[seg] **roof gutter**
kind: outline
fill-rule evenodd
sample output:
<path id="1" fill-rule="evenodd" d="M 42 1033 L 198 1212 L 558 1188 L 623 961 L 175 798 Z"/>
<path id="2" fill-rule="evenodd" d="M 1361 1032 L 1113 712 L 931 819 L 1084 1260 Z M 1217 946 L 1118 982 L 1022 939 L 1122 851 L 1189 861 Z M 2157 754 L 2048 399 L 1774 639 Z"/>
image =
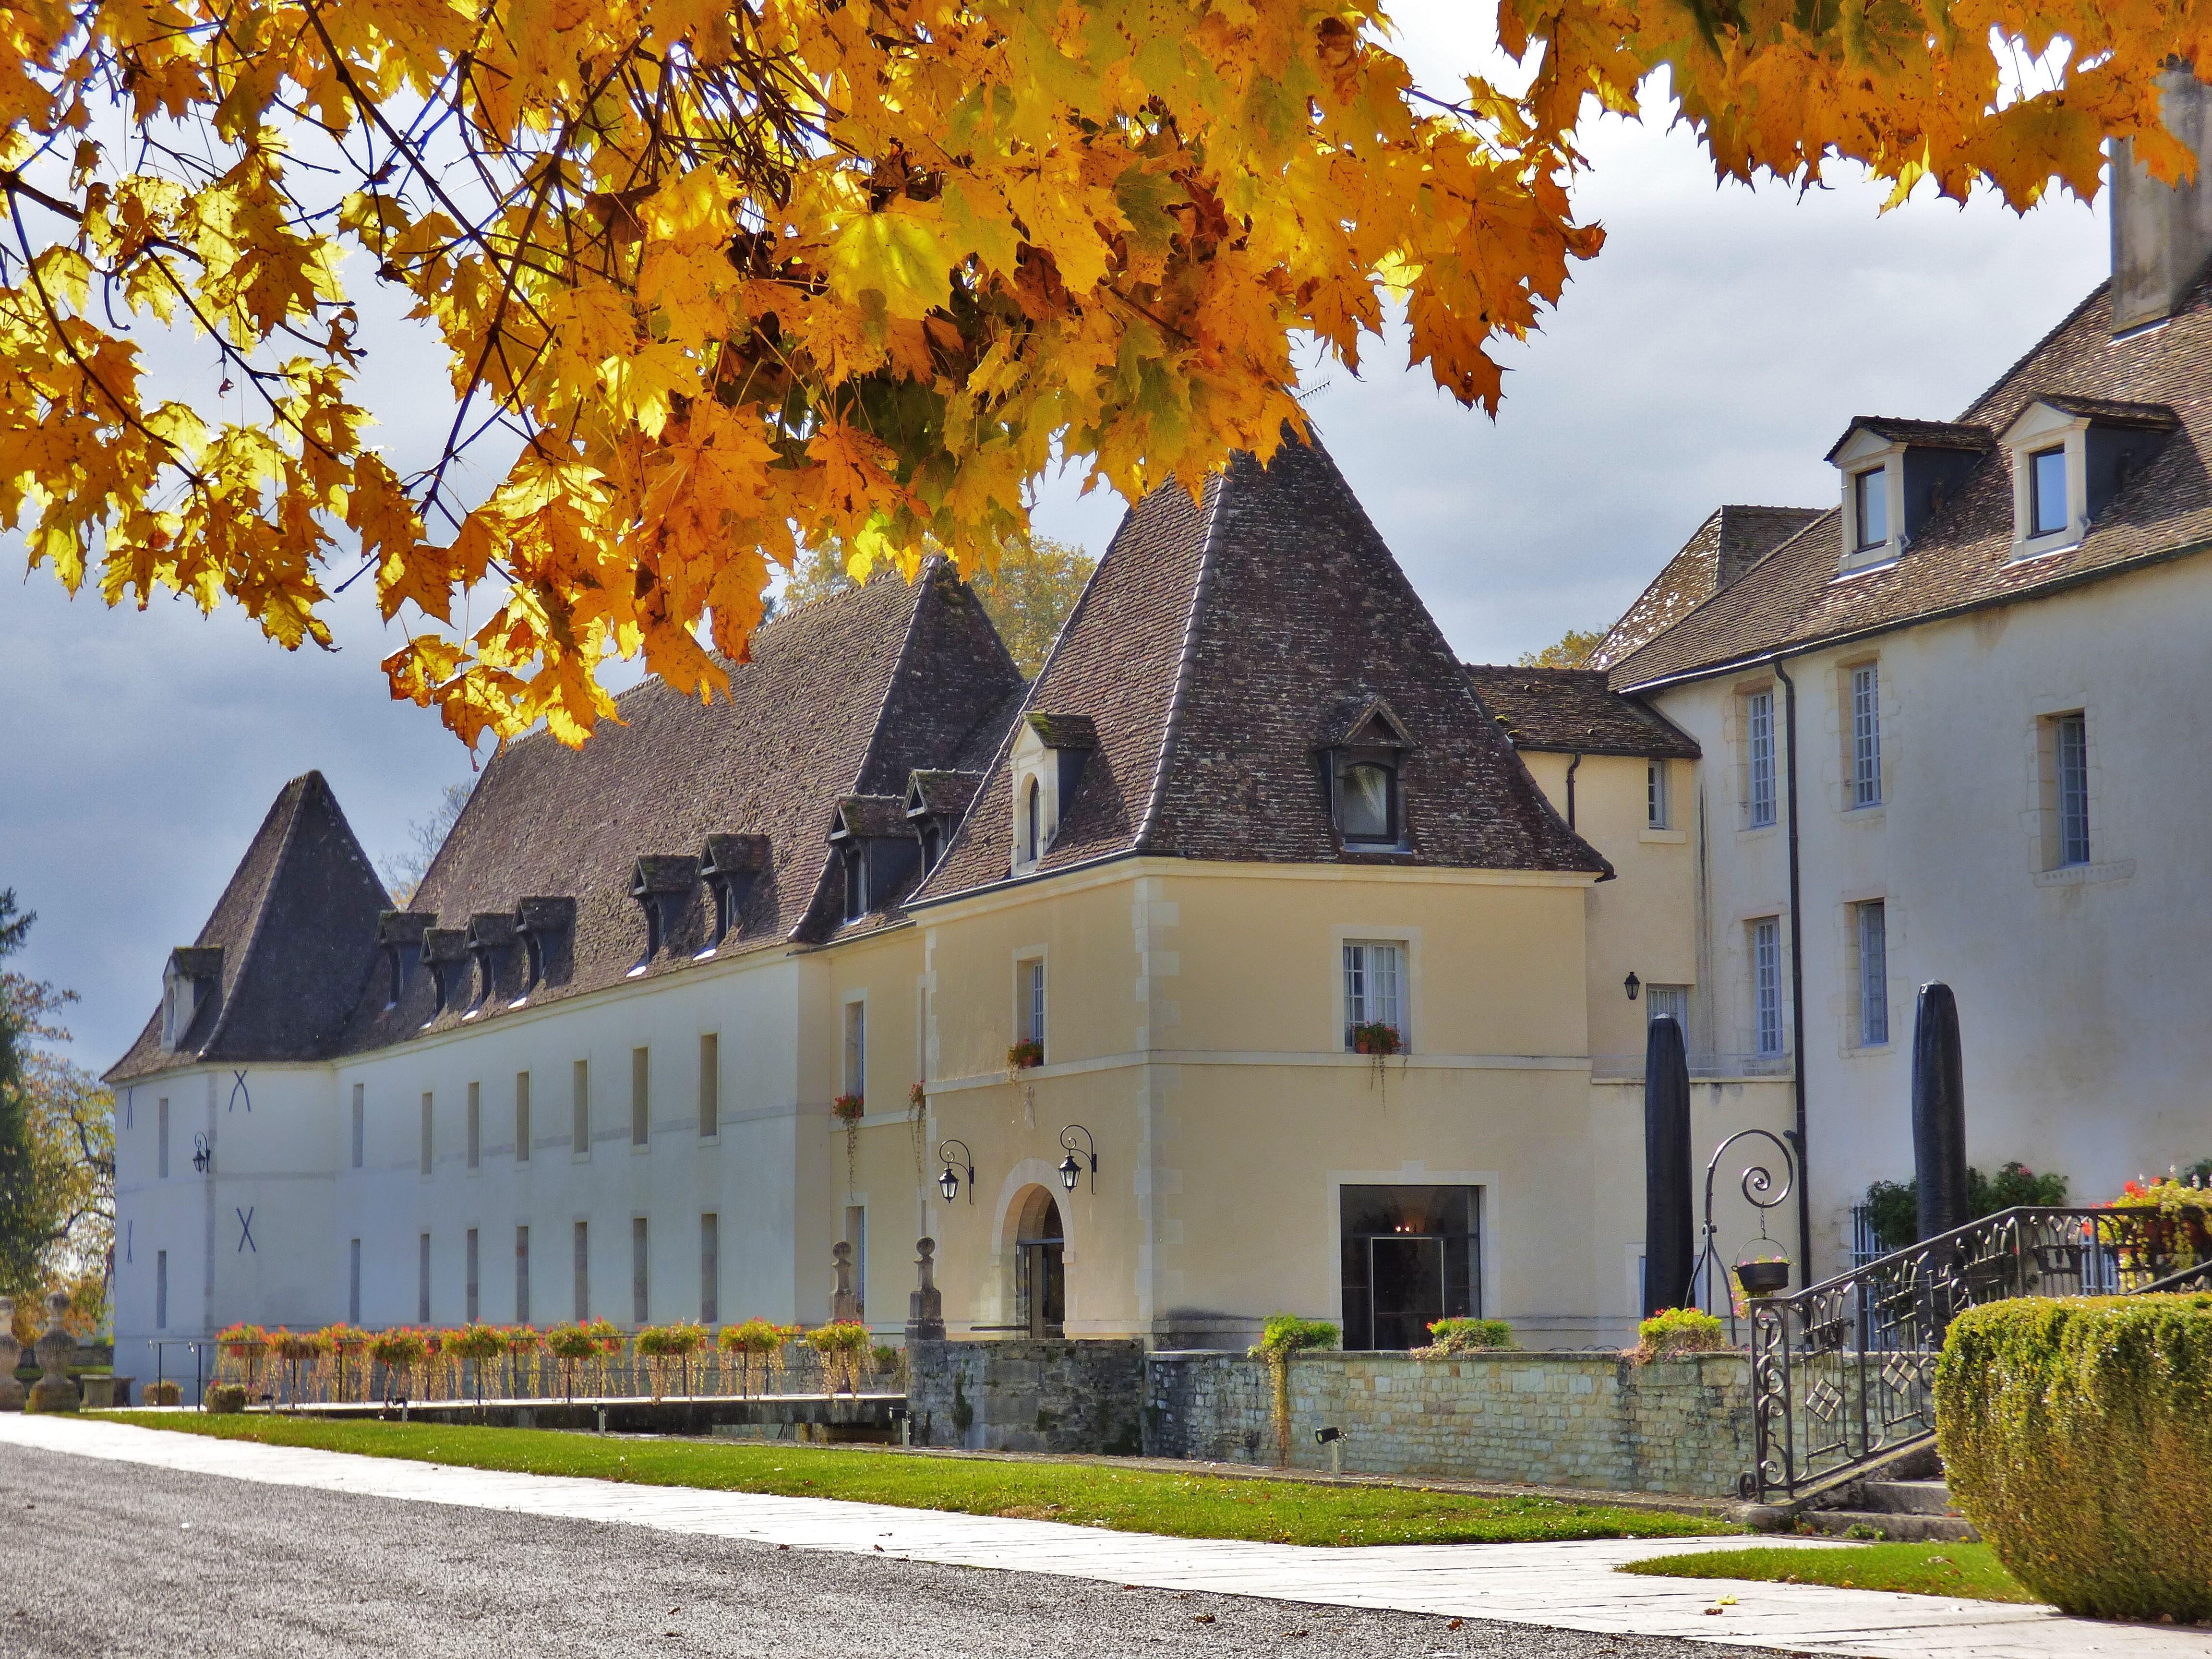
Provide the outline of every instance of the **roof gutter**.
<path id="1" fill-rule="evenodd" d="M 1796 1147 L 1797 1170 L 1798 1273 L 1801 1290 L 1814 1282 L 1810 1259 L 1810 1212 L 1808 1178 L 1808 1113 L 1806 1074 L 1805 998 L 1803 969 L 1797 704 L 1795 684 L 1783 665 L 1783 653 L 1777 652 L 1767 659 L 1784 690 L 1789 830 L 1787 841 L 1790 915 L 1795 1127 L 1789 1134 Z"/>

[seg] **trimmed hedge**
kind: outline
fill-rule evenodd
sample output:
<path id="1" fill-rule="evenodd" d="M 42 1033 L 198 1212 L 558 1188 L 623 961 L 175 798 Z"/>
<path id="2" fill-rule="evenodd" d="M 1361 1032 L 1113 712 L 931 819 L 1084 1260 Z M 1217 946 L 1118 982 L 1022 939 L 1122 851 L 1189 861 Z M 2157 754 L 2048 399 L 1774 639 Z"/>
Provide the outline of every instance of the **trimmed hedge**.
<path id="1" fill-rule="evenodd" d="M 2098 1617 L 2195 1620 L 2212 1618 L 2212 1531 L 2205 1515 L 2212 1485 L 2212 1294 L 2103 1298 L 2021 1299 L 1972 1309 L 1952 1323 L 1936 1373 L 1937 1436 L 1953 1498 L 1992 1545 L 2002 1564 L 2030 1591 L 2069 1613 Z"/>

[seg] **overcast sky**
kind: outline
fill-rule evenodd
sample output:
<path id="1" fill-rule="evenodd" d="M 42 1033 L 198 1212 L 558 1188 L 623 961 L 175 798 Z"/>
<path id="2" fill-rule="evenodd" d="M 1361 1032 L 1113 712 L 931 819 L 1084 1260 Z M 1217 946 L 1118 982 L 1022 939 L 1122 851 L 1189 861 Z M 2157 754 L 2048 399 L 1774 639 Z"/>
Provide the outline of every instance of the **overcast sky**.
<path id="1" fill-rule="evenodd" d="M 1455 646 L 1469 660 L 1500 660 L 1616 617 L 1711 507 L 1724 502 L 1826 505 L 1837 489 L 1822 456 L 1854 413 L 1949 417 L 1966 405 L 2102 278 L 2109 259 L 2103 211 L 2057 201 L 2021 219 L 1986 201 L 1962 210 L 1924 198 L 1882 217 L 1881 189 L 1856 182 L 1800 198 L 1786 189 L 1718 189 L 1688 135 L 1608 118 L 1586 134 L 1595 170 L 1579 189 L 1580 210 L 1609 233 L 1603 254 L 1583 266 L 1541 337 L 1507 353 L 1506 399 L 1498 421 L 1460 410 L 1386 349 L 1372 350 L 1359 380 L 1336 370 L 1315 375 L 1309 404 L 1334 455 Z M 72 1019 L 80 1062 L 104 1068 L 130 1043 L 155 1002 L 166 951 L 193 938 L 278 788 L 310 768 L 325 773 L 373 858 L 395 854 L 469 759 L 428 712 L 390 702 L 377 660 L 392 647 L 363 582 L 334 609 L 339 652 L 283 653 L 231 611 L 207 620 L 179 603 L 111 613 L 91 595 L 70 603 L 46 573 L 0 586 L 0 883 L 40 916 L 19 967 L 83 994 Z M 420 340 L 375 340 L 371 394 L 395 461 L 404 465 L 434 446 L 451 410 L 422 395 L 444 375 Z M 1480 43 L 1455 33 L 1453 0 L 1401 7 L 1406 49 L 1429 85 L 1472 66 Z M 1118 500 L 1048 483 L 1036 514 L 1041 530 L 1102 551 L 1122 510 Z M 20 572 L 22 547 L 11 538 L 0 559 Z"/>

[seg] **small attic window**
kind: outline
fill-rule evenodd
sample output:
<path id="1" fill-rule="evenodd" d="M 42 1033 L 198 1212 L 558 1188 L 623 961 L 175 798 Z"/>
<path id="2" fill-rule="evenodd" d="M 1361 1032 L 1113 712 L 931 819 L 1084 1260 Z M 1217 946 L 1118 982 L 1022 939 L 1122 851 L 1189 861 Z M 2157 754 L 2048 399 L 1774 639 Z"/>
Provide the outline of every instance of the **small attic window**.
<path id="1" fill-rule="evenodd" d="M 1887 467 L 1879 466 L 1856 472 L 1852 477 L 1856 529 L 1856 549 L 1863 552 L 1885 546 L 1889 539 L 1887 502 Z"/>
<path id="2" fill-rule="evenodd" d="M 161 1047 L 173 1053 L 185 1048 L 197 1016 L 212 998 L 220 982 L 222 952 L 221 946 L 195 946 L 173 949 L 164 971 L 161 1012 Z"/>
<path id="3" fill-rule="evenodd" d="M 2079 543 L 2094 522 L 2179 426 L 2179 417 L 2171 408 L 2052 393 L 2029 403 L 1998 440 L 2010 457 L 2015 525 L 2011 557 L 2022 560 L 2063 550 Z"/>
<path id="4" fill-rule="evenodd" d="M 1406 846 L 1402 758 L 1407 745 L 1401 728 L 1378 698 L 1369 702 L 1340 739 L 1324 751 L 1332 813 L 1336 830 L 1347 848 L 1365 849 L 1399 848 Z"/>
<path id="5" fill-rule="evenodd" d="M 2036 452 L 2028 458 L 2031 534 L 2038 537 L 2064 532 L 2070 521 L 2068 502 L 2065 447 L 2062 445 Z"/>
<path id="6" fill-rule="evenodd" d="M 1396 766 L 1377 760 L 1358 760 L 1346 765 L 1340 775 L 1338 804 L 1340 829 L 1347 840 L 1395 842 L 1398 839 Z"/>
<path id="7" fill-rule="evenodd" d="M 769 838 L 760 835 L 719 834 L 708 836 L 698 871 L 708 886 L 712 900 L 711 936 L 700 956 L 713 955 L 726 939 L 742 932 L 744 910 L 757 878 L 769 864 Z"/>
<path id="8" fill-rule="evenodd" d="M 1024 862 L 1033 864 L 1041 857 L 1044 839 L 1042 788 L 1040 780 L 1033 776 L 1029 781 L 1025 793 L 1022 830 Z"/>
<path id="9" fill-rule="evenodd" d="M 842 848 L 844 889 L 843 919 L 848 921 L 861 921 L 869 914 L 867 861 L 864 849 L 855 842 Z"/>
<path id="10" fill-rule="evenodd" d="M 647 927 L 644 951 L 629 971 L 633 975 L 644 971 L 676 936 L 691 904 L 700 875 L 700 860 L 695 856 L 645 855 L 635 861 L 629 886 L 629 895 L 640 905 Z"/>
<path id="11" fill-rule="evenodd" d="M 521 1007 L 538 988 L 564 975 L 576 904 L 573 897 L 540 896 L 521 899 L 515 917 L 518 935 L 524 949 L 524 981 L 510 1007 Z"/>

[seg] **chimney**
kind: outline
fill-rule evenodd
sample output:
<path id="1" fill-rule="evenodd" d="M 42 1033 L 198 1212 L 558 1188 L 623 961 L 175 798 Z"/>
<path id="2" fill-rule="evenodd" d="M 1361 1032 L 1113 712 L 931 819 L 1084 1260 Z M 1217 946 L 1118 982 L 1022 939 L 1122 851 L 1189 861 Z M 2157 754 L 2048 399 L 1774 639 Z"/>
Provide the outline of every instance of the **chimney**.
<path id="1" fill-rule="evenodd" d="M 2112 330 L 2116 335 L 2163 319 L 2178 309 L 2212 258 L 2212 183 L 2207 180 L 2204 162 L 2212 149 L 2212 91 L 2185 63 L 2160 73 L 2162 119 L 2168 130 L 2201 158 L 2195 180 L 2178 187 L 2161 184 L 2133 159 L 2131 140 L 2114 139 L 2111 146 Z"/>

